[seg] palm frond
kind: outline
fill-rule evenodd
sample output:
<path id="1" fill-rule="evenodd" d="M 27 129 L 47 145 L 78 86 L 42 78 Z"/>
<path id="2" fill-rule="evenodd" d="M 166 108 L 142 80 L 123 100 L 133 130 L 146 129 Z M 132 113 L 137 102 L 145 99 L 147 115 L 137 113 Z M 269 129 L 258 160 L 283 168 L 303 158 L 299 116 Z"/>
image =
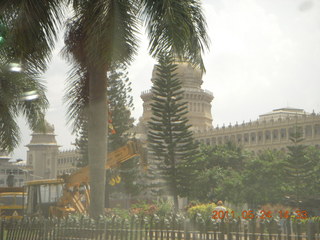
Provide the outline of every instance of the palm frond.
<path id="1" fill-rule="evenodd" d="M 209 47 L 209 40 L 206 31 L 206 23 L 201 8 L 200 1 L 196 0 L 175 1 L 173 0 L 141 0 L 143 6 L 141 9 L 141 15 L 145 23 L 150 41 L 149 48 L 150 54 L 155 57 L 157 57 L 164 52 L 173 52 L 178 57 L 189 61 L 194 64 L 199 66 L 204 70 L 204 66 L 201 55 L 204 50 Z"/>
<path id="2" fill-rule="evenodd" d="M 135 1 L 109 0 L 99 0 L 95 1 L 91 1 L 77 12 L 77 16 L 82 25 L 85 38 L 85 49 L 88 65 L 93 65 L 101 67 L 103 69 L 115 62 L 123 63 L 127 63 L 131 62 L 137 49 L 137 30 L 138 24 L 136 16 L 137 12 Z"/>
<path id="3" fill-rule="evenodd" d="M 2 0 L 0 4 L 0 15 L 7 28 L 9 29 L 6 41 L 7 48 L 4 48 L 7 55 L 7 58 L 13 61 L 22 61 L 27 66 L 31 66 L 32 69 L 39 71 L 45 71 L 47 63 L 50 58 L 52 49 L 57 38 L 58 29 L 62 21 L 64 9 L 63 7 L 64 1 L 58 0 Z"/>

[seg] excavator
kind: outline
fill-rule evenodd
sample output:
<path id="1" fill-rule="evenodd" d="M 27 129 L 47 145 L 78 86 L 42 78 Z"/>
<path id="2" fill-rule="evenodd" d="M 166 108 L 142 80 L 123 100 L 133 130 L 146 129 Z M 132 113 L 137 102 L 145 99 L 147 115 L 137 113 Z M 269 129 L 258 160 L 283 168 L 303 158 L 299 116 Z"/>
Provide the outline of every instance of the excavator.
<path id="1" fill-rule="evenodd" d="M 90 203 L 89 169 L 87 165 L 86 167 L 81 168 L 69 175 L 64 175 L 60 176 L 56 179 L 38 180 L 26 182 L 27 194 L 26 216 L 33 216 L 56 217 L 65 217 L 72 213 L 87 214 Z M 105 165 L 105 169 L 111 169 L 128 160 L 140 154 L 141 164 L 145 169 L 145 158 L 143 149 L 140 143 L 136 141 L 130 141 L 125 146 L 121 147 L 107 155 L 108 160 Z M 113 183 L 117 183 L 121 180 L 118 175 L 112 179 Z"/>

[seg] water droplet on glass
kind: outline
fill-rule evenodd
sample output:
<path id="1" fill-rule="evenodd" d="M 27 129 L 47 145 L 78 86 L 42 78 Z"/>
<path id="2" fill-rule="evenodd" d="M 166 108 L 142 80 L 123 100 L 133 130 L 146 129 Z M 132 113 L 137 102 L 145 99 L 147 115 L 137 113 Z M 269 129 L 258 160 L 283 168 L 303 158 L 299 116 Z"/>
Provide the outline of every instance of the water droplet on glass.
<path id="1" fill-rule="evenodd" d="M 21 72 L 22 71 L 22 67 L 21 64 L 17 63 L 10 63 L 9 66 L 10 71 L 15 72 Z"/>
<path id="2" fill-rule="evenodd" d="M 38 95 L 37 91 L 33 90 L 34 91 L 29 91 L 22 94 L 21 100 L 26 101 L 31 101 L 37 99 L 39 97 L 39 93 Z"/>

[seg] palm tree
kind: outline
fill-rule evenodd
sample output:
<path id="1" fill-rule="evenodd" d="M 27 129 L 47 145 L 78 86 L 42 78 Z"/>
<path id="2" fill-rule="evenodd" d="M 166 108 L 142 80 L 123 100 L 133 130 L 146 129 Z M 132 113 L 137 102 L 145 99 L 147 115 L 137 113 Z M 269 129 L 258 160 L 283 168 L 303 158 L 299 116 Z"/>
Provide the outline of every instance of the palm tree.
<path id="1" fill-rule="evenodd" d="M 44 70 L 57 34 L 57 27 L 63 20 L 63 6 L 72 7 L 73 16 L 69 20 L 66 37 L 67 53 L 69 60 L 74 63 L 72 70 L 84 73 L 88 81 L 89 145 L 89 167 L 91 187 L 91 203 L 90 210 L 91 216 L 96 217 L 103 212 L 104 201 L 101 191 L 103 187 L 105 176 L 104 166 L 106 153 L 107 132 L 106 128 L 107 116 L 106 92 L 107 82 L 106 72 L 110 69 L 111 63 L 121 63 L 130 64 L 137 49 L 137 31 L 142 22 L 145 24 L 150 41 L 149 48 L 151 56 L 156 57 L 163 52 L 174 51 L 176 56 L 187 60 L 203 68 L 203 64 L 201 55 L 204 48 L 208 47 L 208 39 L 206 33 L 206 26 L 201 9 L 200 0 L 186 0 L 182 1 L 166 0 L 86 0 L 82 1 L 76 0 L 2 0 L 0 4 L 1 14 L 11 27 L 11 38 L 19 44 L 15 48 L 15 52 L 34 69 Z"/>
<path id="2" fill-rule="evenodd" d="M 18 145 L 20 133 L 17 123 L 17 119 L 20 113 L 25 116 L 31 128 L 33 130 L 41 125 L 44 119 L 44 112 L 48 106 L 48 102 L 44 94 L 45 90 L 44 85 L 36 77 L 26 73 L 20 72 L 15 72 L 9 64 L 0 64 L 0 151 L 6 151 L 11 152 Z"/>

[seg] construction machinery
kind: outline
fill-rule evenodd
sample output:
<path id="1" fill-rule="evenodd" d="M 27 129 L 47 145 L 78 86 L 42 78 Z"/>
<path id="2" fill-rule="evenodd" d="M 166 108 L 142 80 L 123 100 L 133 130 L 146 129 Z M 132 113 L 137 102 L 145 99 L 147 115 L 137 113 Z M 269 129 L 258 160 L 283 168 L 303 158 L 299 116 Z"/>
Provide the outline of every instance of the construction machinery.
<path id="1" fill-rule="evenodd" d="M 27 216 L 39 216 L 39 215 L 47 217 L 64 217 L 72 213 L 79 212 L 77 213 L 86 214 L 90 205 L 89 166 L 82 168 L 71 174 L 61 176 L 56 179 L 40 180 L 31 181 L 26 183 L 28 196 L 27 201 L 26 212 Z M 132 141 L 107 155 L 108 160 L 105 165 L 105 169 L 113 168 L 133 157 L 140 155 L 140 159 L 144 159 L 143 152 L 141 144 L 136 141 Z"/>
<path id="2" fill-rule="evenodd" d="M 24 188 L 22 187 L 1 187 L 0 190 L 0 218 L 4 218 L 9 219 L 13 218 L 15 219 L 19 219 L 23 217 L 24 205 Z"/>

